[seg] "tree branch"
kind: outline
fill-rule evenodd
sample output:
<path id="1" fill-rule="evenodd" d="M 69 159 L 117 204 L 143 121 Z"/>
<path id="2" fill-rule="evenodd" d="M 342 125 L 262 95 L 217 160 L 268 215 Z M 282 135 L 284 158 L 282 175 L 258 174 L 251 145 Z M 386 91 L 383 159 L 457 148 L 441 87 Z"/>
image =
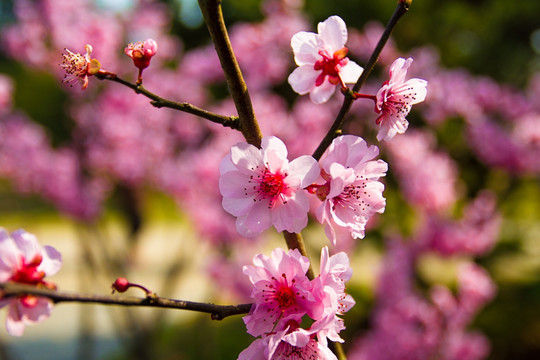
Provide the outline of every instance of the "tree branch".
<path id="1" fill-rule="evenodd" d="M 237 116 L 230 116 L 229 117 L 217 114 L 197 107 L 187 102 L 176 102 L 165 99 L 149 91 L 141 84 L 132 83 L 119 77 L 115 74 L 107 72 L 100 72 L 94 76 L 101 80 L 108 80 L 116 82 L 128 87 L 135 91 L 137 94 L 141 94 L 152 100 L 150 103 L 157 108 L 169 108 L 192 114 L 232 129 L 239 130 L 239 121 Z"/>
<path id="2" fill-rule="evenodd" d="M 68 302 L 89 303 L 109 305 L 149 307 L 164 308 L 196 311 L 211 314 L 212 320 L 221 320 L 229 316 L 242 314 L 246 314 L 250 311 L 252 304 L 228 305 L 219 305 L 171 299 L 163 298 L 155 295 L 144 298 L 116 296 L 108 295 L 83 294 L 68 292 L 63 292 L 26 285 L 14 283 L 0 283 L 0 293 L 2 298 L 14 297 L 24 295 L 32 295 L 45 297 L 56 303 Z"/>
<path id="3" fill-rule="evenodd" d="M 353 101 L 352 93 L 355 92 L 357 93 L 363 85 L 372 71 L 383 49 L 398 21 L 408 10 L 411 1 L 400 0 L 380 39 L 372 53 L 361 75 L 351 90 L 346 91 L 344 100 L 339 112 L 332 126 L 329 130 L 312 156 L 316 159 L 319 160 L 334 138 L 341 135 L 341 129 L 343 125 L 345 117 L 351 108 Z"/>
<path id="4" fill-rule="evenodd" d="M 213 42 L 223 70 L 236 108 L 239 116 L 239 128 L 248 143 L 260 148 L 262 136 L 252 105 L 248 90 L 238 63 L 232 48 L 223 17 L 220 0 L 198 0 L 199 5 Z"/>

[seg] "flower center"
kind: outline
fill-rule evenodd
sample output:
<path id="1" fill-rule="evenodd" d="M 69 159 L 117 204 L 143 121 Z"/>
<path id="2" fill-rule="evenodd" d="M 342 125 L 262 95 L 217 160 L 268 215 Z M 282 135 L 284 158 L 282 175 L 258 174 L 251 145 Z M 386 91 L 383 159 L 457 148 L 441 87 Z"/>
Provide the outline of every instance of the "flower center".
<path id="1" fill-rule="evenodd" d="M 23 263 L 20 269 L 18 269 L 16 273 L 11 276 L 10 280 L 16 282 L 26 284 L 36 285 L 41 283 L 43 278 L 45 277 L 45 272 L 36 270 L 42 261 L 42 256 L 37 254 L 30 263 L 26 264 L 23 258 Z"/>
<path id="2" fill-rule="evenodd" d="M 273 207 L 274 204 L 277 199 L 282 198 L 288 187 L 284 180 L 288 174 L 286 173 L 283 174 L 279 172 L 275 173 L 270 172 L 266 167 L 263 173 L 251 179 L 249 183 L 256 183 L 253 187 L 253 189 L 256 193 L 254 201 L 261 201 L 267 199 L 269 200 L 269 208 Z M 286 202 L 284 199 L 284 203 Z"/>
<path id="3" fill-rule="evenodd" d="M 336 85 L 341 83 L 344 88 L 345 86 L 343 82 L 339 75 L 341 68 L 347 64 L 349 60 L 346 56 L 348 52 L 348 48 L 344 47 L 337 51 L 331 56 L 324 50 L 319 50 L 319 55 L 323 56 L 314 65 L 314 70 L 322 70 L 321 74 L 317 77 L 315 85 L 319 86 L 323 84 L 327 76 L 330 83 Z"/>

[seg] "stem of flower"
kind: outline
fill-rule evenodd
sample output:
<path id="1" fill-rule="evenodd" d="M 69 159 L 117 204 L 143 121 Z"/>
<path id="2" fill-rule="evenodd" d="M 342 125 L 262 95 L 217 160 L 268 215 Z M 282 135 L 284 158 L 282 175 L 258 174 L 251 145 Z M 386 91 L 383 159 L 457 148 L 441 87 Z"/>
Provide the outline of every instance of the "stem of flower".
<path id="1" fill-rule="evenodd" d="M 261 145 L 262 135 L 253 109 L 248 90 L 238 63 L 232 48 L 223 17 L 221 6 L 221 0 L 198 0 L 199 5 L 213 42 L 228 84 L 236 108 L 239 116 L 239 128 L 248 143 L 260 148 Z"/>
<path id="2" fill-rule="evenodd" d="M 67 302 L 88 303 L 95 303 L 105 305 L 131 306 L 148 307 L 165 308 L 196 311 L 211 314 L 212 320 L 221 320 L 229 316 L 242 314 L 246 314 L 250 311 L 252 304 L 226 305 L 219 305 L 163 298 L 155 295 L 142 298 L 99 295 L 62 292 L 33 286 L 14 283 L 0 283 L 0 293 L 2 298 L 15 297 L 23 295 L 34 295 L 48 298 L 55 303 Z"/>
<path id="3" fill-rule="evenodd" d="M 239 130 L 240 126 L 238 117 L 232 116 L 225 116 L 210 112 L 206 110 L 197 107 L 187 102 L 176 102 L 165 99 L 149 91 L 140 83 L 132 83 L 117 76 L 116 74 L 107 72 L 101 72 L 95 75 L 99 80 L 108 80 L 116 82 L 128 87 L 135 91 L 137 94 L 141 94 L 152 100 L 151 103 L 155 108 L 169 108 L 192 114 L 229 128 Z"/>
<path id="4" fill-rule="evenodd" d="M 397 23 L 402 16 L 408 11 L 409 7 L 410 1 L 399 1 L 399 2 L 394 12 L 370 57 L 361 75 L 356 83 L 353 87 L 351 92 L 345 92 L 345 98 L 338 114 L 333 124 L 315 151 L 312 156 L 316 159 L 319 160 L 334 138 L 340 135 L 344 120 L 349 111 L 353 101 L 354 93 L 358 93 L 372 71 L 384 47 Z"/>

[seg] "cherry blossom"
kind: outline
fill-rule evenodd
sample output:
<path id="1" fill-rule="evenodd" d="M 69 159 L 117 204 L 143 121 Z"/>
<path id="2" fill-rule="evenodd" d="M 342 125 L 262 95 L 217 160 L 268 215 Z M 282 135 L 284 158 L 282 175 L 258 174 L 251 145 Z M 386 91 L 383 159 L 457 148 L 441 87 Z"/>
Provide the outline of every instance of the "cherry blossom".
<path id="1" fill-rule="evenodd" d="M 261 359 L 274 360 L 288 359 L 297 360 L 305 359 L 316 360 L 337 360 L 337 358 L 328 347 L 320 342 L 315 340 L 315 335 L 320 329 L 320 323 L 314 323 L 309 330 L 302 329 L 296 321 L 292 320 L 287 323 L 286 328 L 255 340 L 250 346 L 240 353 L 238 360 L 257 360 Z"/>
<path id="2" fill-rule="evenodd" d="M 369 147 L 362 138 L 350 135 L 345 135 L 335 139 L 329 147 L 320 162 L 324 184 L 314 184 L 309 188 L 310 192 L 314 193 L 323 201 L 316 211 L 316 216 L 320 223 L 325 224 L 325 233 L 335 246 L 337 238 L 334 226 L 342 227 L 348 230 L 353 238 L 363 238 L 365 234 L 365 226 L 370 217 L 376 213 L 383 213 L 386 203 L 382 193 L 385 186 L 379 181 L 380 177 L 385 176 L 388 166 L 383 160 L 372 160 L 380 153 L 375 145 Z"/>
<path id="3" fill-rule="evenodd" d="M 66 72 L 63 82 L 70 83 L 70 82 L 79 81 L 82 90 L 86 89 L 89 81 L 88 77 L 96 74 L 100 71 L 101 63 L 96 59 L 92 59 L 90 55 L 93 49 L 90 44 L 85 45 L 86 54 L 82 55 L 78 53 L 74 53 L 66 48 L 65 50 L 68 54 L 62 54 L 63 58 L 63 62 L 60 65 Z"/>
<path id="4" fill-rule="evenodd" d="M 134 65 L 141 70 L 142 70 L 149 66 L 152 57 L 156 54 L 157 50 L 157 44 L 155 40 L 152 39 L 148 39 L 144 41 L 139 41 L 135 43 L 130 43 L 124 50 L 125 54 L 129 56 L 133 61 Z"/>
<path id="5" fill-rule="evenodd" d="M 61 255 L 53 247 L 47 246 L 41 247 L 35 236 L 22 230 L 18 230 L 9 235 L 4 229 L 0 228 L 0 283 L 13 282 L 51 288 L 55 288 L 54 284 L 46 282 L 42 279 L 59 271 L 62 264 Z M 53 307 L 53 302 L 46 298 L 29 295 L 24 295 L 19 297 L 0 299 L 0 308 L 7 305 L 6 327 L 9 334 L 15 336 L 23 335 L 25 325 L 31 325 L 42 321 L 49 317 Z"/>
<path id="6" fill-rule="evenodd" d="M 411 110 L 411 106 L 424 101 L 427 93 L 427 81 L 421 79 L 415 78 L 405 81 L 407 71 L 413 60 L 411 57 L 406 60 L 402 58 L 397 58 L 390 67 L 390 79 L 383 84 L 376 96 L 376 102 L 375 111 L 380 114 L 376 121 L 380 127 L 377 136 L 378 141 L 389 140 L 397 134 L 403 134 L 409 125 L 405 118 Z"/>
<path id="7" fill-rule="evenodd" d="M 241 235 L 249 237 L 257 235 L 272 225 L 279 231 L 299 232 L 307 225 L 309 205 L 308 198 L 302 189 L 314 182 L 320 173 L 315 160 L 309 156 L 301 156 L 289 163 L 287 159 L 287 150 L 284 143 L 276 137 L 265 137 L 262 141 L 262 148 L 258 150 L 255 146 L 245 143 L 239 143 L 233 146 L 230 152 L 220 163 L 220 172 L 219 187 L 223 198 L 222 205 L 226 211 L 237 217 L 236 228 Z"/>
<path id="8" fill-rule="evenodd" d="M 254 287 L 251 297 L 256 300 L 249 314 L 243 318 L 249 333 L 255 337 L 271 331 L 275 328 L 280 328 L 279 324 L 283 324 L 290 320 L 299 321 L 306 314 L 313 318 L 319 317 L 323 310 L 322 305 L 312 293 L 312 285 L 306 275 L 309 265 L 309 260 L 296 249 L 285 252 L 282 248 L 277 248 L 272 252 L 270 257 L 260 254 L 256 255 L 253 260 L 253 265 L 247 265 L 243 267 L 244 274 L 248 276 Z"/>
<path id="9" fill-rule="evenodd" d="M 347 30 L 345 22 L 339 16 L 332 16 L 318 24 L 318 34 L 304 31 L 296 33 L 291 40 L 291 46 L 293 50 L 295 61 L 298 66 L 289 76 L 288 81 L 294 91 L 302 95 L 309 93 L 312 101 L 318 104 L 326 102 L 333 94 L 337 84 L 344 88 L 346 83 L 355 83 L 364 69 L 346 57 L 348 50 L 345 46 L 347 39 Z"/>

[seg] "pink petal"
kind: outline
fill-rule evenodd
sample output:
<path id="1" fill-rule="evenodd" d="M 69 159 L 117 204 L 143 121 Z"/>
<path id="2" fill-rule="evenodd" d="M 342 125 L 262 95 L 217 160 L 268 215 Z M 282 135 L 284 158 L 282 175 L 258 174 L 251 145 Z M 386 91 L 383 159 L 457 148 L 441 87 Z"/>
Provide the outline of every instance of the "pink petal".
<path id="1" fill-rule="evenodd" d="M 238 171 L 240 171 L 246 174 L 251 175 L 253 170 L 262 164 L 263 164 L 261 155 L 259 149 L 252 145 L 245 143 L 238 143 L 231 148 L 231 160 L 234 165 L 236 165 Z"/>
<path id="2" fill-rule="evenodd" d="M 329 81 L 325 81 L 319 86 L 314 87 L 312 91 L 310 93 L 310 98 L 314 103 L 319 104 L 325 103 L 333 94 L 336 88 L 336 85 L 331 84 Z"/>
<path id="3" fill-rule="evenodd" d="M 320 36 L 324 43 L 325 49 L 332 55 L 334 52 L 343 48 L 347 40 L 347 30 L 345 22 L 338 16 L 331 16 L 323 22 L 318 24 L 318 32 Z"/>
<path id="4" fill-rule="evenodd" d="M 0 282 L 4 282 L 8 280 L 18 268 L 22 265 L 21 260 L 21 253 L 12 239 L 3 237 L 5 238 L 0 239 Z"/>
<path id="5" fill-rule="evenodd" d="M 291 46 L 293 50 L 294 54 L 295 61 L 298 66 L 307 65 L 313 66 L 317 60 L 322 57 L 318 52 L 322 46 L 322 42 L 318 35 L 314 33 L 310 32 L 306 32 L 302 31 L 292 36 L 291 42 Z"/>
<path id="6" fill-rule="evenodd" d="M 307 215 L 309 208 L 309 202 L 307 196 L 302 191 L 298 191 L 291 198 L 287 200 L 287 203 L 275 205 L 271 214 L 272 218 L 272 222 L 277 231 L 280 232 L 285 230 L 294 233 L 300 233 L 307 225 L 308 219 Z"/>
<path id="7" fill-rule="evenodd" d="M 11 236 L 17 246 L 22 253 L 22 256 L 28 261 L 32 261 L 37 255 L 41 255 L 41 247 L 35 235 L 28 233 L 21 229 L 20 230 L 14 231 Z"/>
<path id="8" fill-rule="evenodd" d="M 349 61 L 342 69 L 341 67 L 340 75 L 344 83 L 349 83 L 353 84 L 357 82 L 358 79 L 361 75 L 363 71 L 363 68 L 354 62 L 353 61 Z"/>
<path id="9" fill-rule="evenodd" d="M 297 187 L 304 188 L 310 185 L 316 181 L 320 174 L 320 169 L 317 162 L 313 157 L 306 155 L 297 158 L 290 162 L 288 168 L 288 174 L 289 174 L 287 178 L 289 183 L 289 178 L 294 179 L 298 183 Z"/>
<path id="10" fill-rule="evenodd" d="M 243 236 L 248 237 L 252 237 L 257 235 L 268 228 L 272 225 L 271 220 L 271 215 L 268 202 L 264 201 L 259 201 L 254 204 L 250 212 L 243 216 L 237 218 L 236 225 L 237 231 Z"/>
<path id="11" fill-rule="evenodd" d="M 287 149 L 284 143 L 278 138 L 274 136 L 263 137 L 261 145 L 263 161 L 266 166 L 271 173 L 276 173 L 282 169 L 283 167 L 288 165 L 287 157 L 288 153 Z"/>
<path id="12" fill-rule="evenodd" d="M 42 253 L 43 258 L 42 262 L 38 268 L 39 271 L 43 271 L 46 276 L 51 276 L 55 274 L 59 271 L 62 266 L 62 257 L 60 253 L 54 248 L 50 246 L 44 246 Z"/>
<path id="13" fill-rule="evenodd" d="M 294 91 L 301 95 L 304 95 L 311 91 L 314 88 L 316 79 L 319 75 L 320 71 L 316 71 L 312 65 L 302 65 L 294 70 L 288 77 L 288 81 Z"/>

